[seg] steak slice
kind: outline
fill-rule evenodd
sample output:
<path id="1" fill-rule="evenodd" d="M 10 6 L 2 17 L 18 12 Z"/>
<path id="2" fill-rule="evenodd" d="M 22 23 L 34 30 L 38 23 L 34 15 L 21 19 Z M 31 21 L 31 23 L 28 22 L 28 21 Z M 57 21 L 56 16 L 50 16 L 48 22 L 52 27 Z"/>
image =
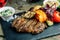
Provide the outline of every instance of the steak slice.
<path id="1" fill-rule="evenodd" d="M 34 34 L 42 32 L 47 26 L 45 23 L 42 23 L 38 21 L 35 19 L 29 19 L 21 18 L 22 17 L 15 19 L 12 24 L 12 28 L 13 27 L 19 32 L 26 32 Z"/>

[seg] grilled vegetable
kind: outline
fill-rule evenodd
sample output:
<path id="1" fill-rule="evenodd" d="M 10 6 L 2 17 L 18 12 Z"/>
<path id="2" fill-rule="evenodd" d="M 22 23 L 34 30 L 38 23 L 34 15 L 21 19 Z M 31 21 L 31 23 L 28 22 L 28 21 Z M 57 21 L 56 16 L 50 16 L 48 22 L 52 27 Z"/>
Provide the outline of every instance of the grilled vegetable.
<path id="1" fill-rule="evenodd" d="M 48 26 L 52 26 L 54 24 L 53 21 L 49 20 L 46 21 L 46 22 Z"/>
<path id="2" fill-rule="evenodd" d="M 36 10 L 35 12 L 36 12 L 35 16 L 37 20 L 39 20 L 41 22 L 45 22 L 47 19 L 47 17 L 44 11 L 40 10 Z"/>
<path id="3" fill-rule="evenodd" d="M 33 18 L 35 14 L 35 12 L 31 11 L 29 11 L 23 15 L 21 15 L 25 18 Z"/>
<path id="4" fill-rule="evenodd" d="M 53 13 L 53 18 L 52 18 L 54 22 L 60 22 L 60 12 L 56 11 Z"/>

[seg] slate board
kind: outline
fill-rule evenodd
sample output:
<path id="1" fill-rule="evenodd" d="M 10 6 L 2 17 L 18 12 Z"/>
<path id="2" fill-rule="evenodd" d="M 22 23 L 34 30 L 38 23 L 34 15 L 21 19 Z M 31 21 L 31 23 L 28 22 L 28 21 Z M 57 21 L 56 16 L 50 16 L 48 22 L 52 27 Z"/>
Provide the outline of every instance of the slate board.
<path id="1" fill-rule="evenodd" d="M 50 36 L 51 36 L 55 35 L 60 34 L 60 23 L 55 24 L 51 27 L 49 27 L 44 31 L 43 32 L 36 35 L 33 35 L 29 33 L 19 33 L 15 31 L 15 30 L 11 28 L 11 24 L 10 23 L 5 21 L 1 19 L 0 18 L 0 22 L 2 26 L 3 32 L 6 38 L 6 40 L 35 40 L 43 38 Z"/>

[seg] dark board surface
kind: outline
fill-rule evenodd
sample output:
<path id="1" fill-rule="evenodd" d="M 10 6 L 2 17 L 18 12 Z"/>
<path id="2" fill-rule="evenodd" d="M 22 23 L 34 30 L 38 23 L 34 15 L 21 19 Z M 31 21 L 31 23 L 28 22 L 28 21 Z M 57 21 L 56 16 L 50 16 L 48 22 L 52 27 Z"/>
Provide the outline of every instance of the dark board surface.
<path id="1" fill-rule="evenodd" d="M 6 38 L 6 40 L 35 40 L 43 38 L 50 36 L 51 36 L 55 35 L 60 34 L 60 23 L 57 23 L 50 27 L 49 27 L 41 33 L 37 34 L 38 35 L 33 35 L 29 33 L 20 33 L 16 32 L 12 27 L 11 29 L 11 25 L 10 22 L 2 21 L 4 20 L 0 19 L 0 23 L 1 23 L 4 35 Z"/>

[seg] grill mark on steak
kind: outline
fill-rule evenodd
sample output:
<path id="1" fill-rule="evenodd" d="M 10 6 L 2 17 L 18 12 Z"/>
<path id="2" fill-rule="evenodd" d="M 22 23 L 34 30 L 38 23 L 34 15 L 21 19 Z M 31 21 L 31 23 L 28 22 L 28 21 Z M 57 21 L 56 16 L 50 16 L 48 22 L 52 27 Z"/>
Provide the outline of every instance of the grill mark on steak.
<path id="1" fill-rule="evenodd" d="M 47 27 L 45 23 L 42 23 L 39 29 L 43 31 L 46 27 Z"/>
<path id="2" fill-rule="evenodd" d="M 31 20 L 27 20 L 26 18 L 27 22 L 21 26 L 20 27 L 17 31 L 21 31 L 19 30 L 23 31 L 25 29 L 25 25 Z"/>
<path id="3" fill-rule="evenodd" d="M 40 21 L 39 23 L 38 21 L 36 25 L 35 25 L 33 29 L 34 29 L 34 32 L 32 33 L 37 33 L 41 32 L 39 29 L 41 25 Z"/>
<path id="4" fill-rule="evenodd" d="M 18 28 L 22 25 L 23 25 L 26 19 L 22 18 L 21 17 L 20 23 L 16 25 L 19 25 L 17 26 Z"/>
<path id="5" fill-rule="evenodd" d="M 31 25 L 33 23 L 34 19 L 31 20 L 30 19 L 24 27 L 29 27 L 29 25 Z"/>
<path id="6" fill-rule="evenodd" d="M 19 29 L 20 24 L 21 26 L 22 24 L 25 20 L 26 19 L 20 18 L 22 19 L 17 22 L 19 23 L 15 23 L 18 25 L 16 25 Z"/>
<path id="7" fill-rule="evenodd" d="M 27 32 L 28 30 L 29 33 L 32 32 L 33 28 L 33 25 L 35 25 L 36 19 L 35 21 L 33 18 L 32 23 L 28 24 L 30 25 L 24 28 L 26 29 L 23 29 Z"/>
<path id="8" fill-rule="evenodd" d="M 37 20 L 36 22 L 36 18 L 31 25 L 29 27 L 29 32 L 33 32 L 33 28 L 35 24 L 36 26 Z"/>
<path id="9" fill-rule="evenodd" d="M 13 23 L 12 26 L 15 27 L 16 27 L 17 24 L 20 19 L 21 18 L 16 18 Z"/>
<path id="10" fill-rule="evenodd" d="M 34 19 L 30 20 L 24 25 L 22 30 L 26 31 L 27 32 L 28 31 L 28 27 L 33 23 Z"/>
<path id="11" fill-rule="evenodd" d="M 19 26 L 19 27 L 26 23 L 28 21 L 26 20 L 25 20 L 22 22 L 21 23 Z"/>
<path id="12" fill-rule="evenodd" d="M 20 31 L 24 26 L 24 24 L 25 26 L 28 21 L 29 20 L 26 20 L 22 23 L 23 24 L 19 26 L 18 31 Z"/>

